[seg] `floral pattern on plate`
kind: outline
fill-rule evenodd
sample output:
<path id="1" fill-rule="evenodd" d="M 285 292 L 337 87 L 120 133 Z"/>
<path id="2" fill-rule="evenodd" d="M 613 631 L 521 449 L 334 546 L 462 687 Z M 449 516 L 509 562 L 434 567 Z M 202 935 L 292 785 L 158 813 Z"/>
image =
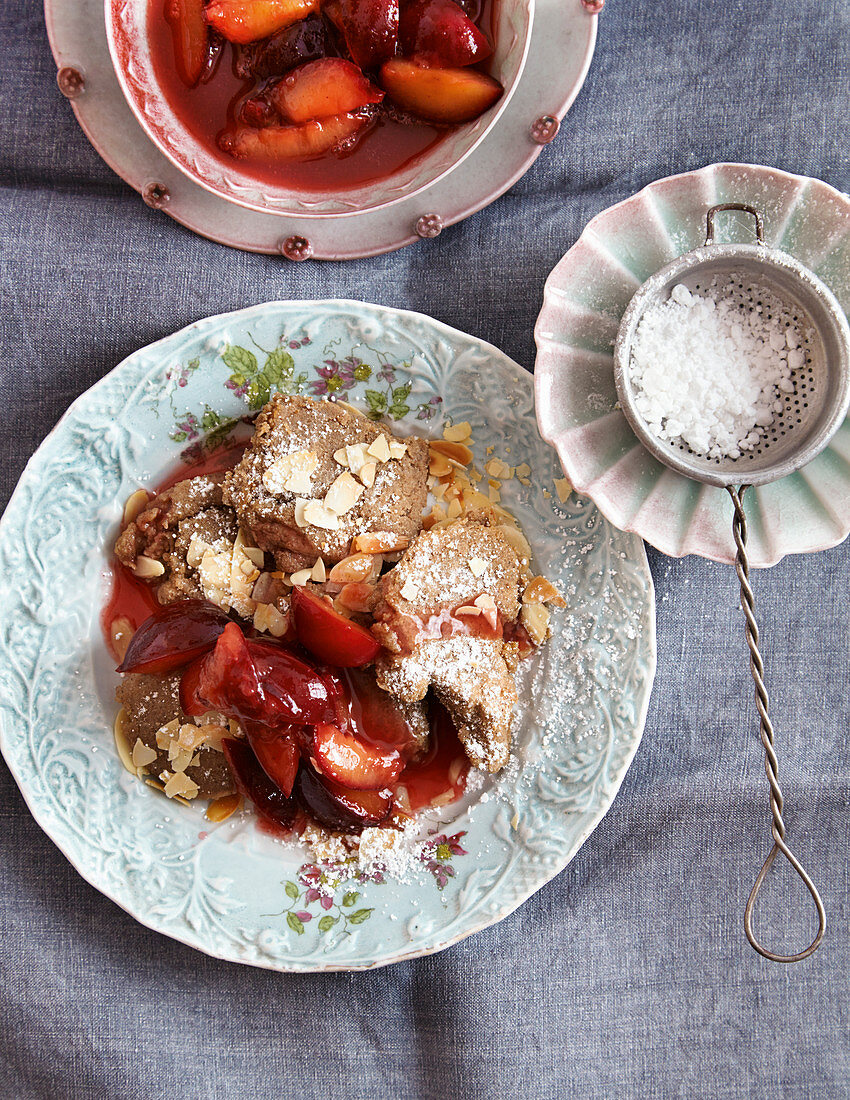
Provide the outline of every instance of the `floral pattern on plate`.
<path id="1" fill-rule="evenodd" d="M 556 456 L 536 432 L 530 376 L 495 348 L 425 317 L 355 302 L 274 303 L 204 320 L 134 354 L 74 403 L 28 465 L 0 525 L 0 746 L 36 819 L 86 879 L 149 927 L 215 956 L 280 970 L 362 969 L 436 951 L 504 917 L 566 865 L 610 806 L 639 743 L 655 668 L 654 605 L 651 581 L 641 540 L 612 529 L 585 497 L 558 498 L 552 482 L 560 473 Z M 523 523 L 541 571 L 558 582 L 569 602 L 550 645 L 522 671 L 514 762 L 502 776 L 483 778 L 458 802 L 422 816 L 419 854 L 404 881 L 335 881 L 331 909 L 309 893 L 304 849 L 264 835 L 249 810 L 213 825 L 198 806 L 171 803 L 123 770 L 111 736 L 116 676 L 102 640 L 99 619 L 107 590 L 106 565 L 124 501 L 140 484 L 154 483 L 195 439 L 195 423 L 216 431 L 245 417 L 267 384 L 258 377 L 279 348 L 292 358 L 291 380 L 305 374 L 304 391 L 338 376 L 345 382 L 345 399 L 377 414 L 366 393 L 390 391 L 386 411 L 407 406 L 393 428 L 440 434 L 444 422 L 470 420 L 479 466 L 487 448 L 533 467 L 531 484 L 505 480 L 501 500 Z M 256 366 L 231 352 L 256 348 Z"/>

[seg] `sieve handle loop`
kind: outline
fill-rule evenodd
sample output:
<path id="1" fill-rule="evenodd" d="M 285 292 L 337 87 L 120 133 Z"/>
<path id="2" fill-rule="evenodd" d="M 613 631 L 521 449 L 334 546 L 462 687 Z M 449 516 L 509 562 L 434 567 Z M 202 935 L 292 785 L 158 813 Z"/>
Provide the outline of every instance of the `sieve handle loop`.
<path id="1" fill-rule="evenodd" d="M 730 202 L 712 206 L 707 212 L 706 221 L 706 234 L 705 245 L 714 244 L 714 221 L 715 215 L 719 212 L 731 210 L 741 211 L 750 214 L 754 217 L 756 225 L 756 239 L 759 244 L 764 244 L 763 222 L 760 213 L 752 206 L 747 204 Z"/>
<path id="2" fill-rule="evenodd" d="M 733 486 L 728 487 L 734 508 L 733 523 L 733 535 L 736 545 L 736 568 L 741 590 L 741 605 L 746 621 L 746 635 L 750 656 L 750 670 L 755 687 L 756 703 L 760 720 L 760 734 L 765 753 L 765 769 L 770 787 L 770 807 L 773 820 L 771 830 L 774 843 L 755 881 L 745 908 L 744 923 L 747 939 L 755 950 L 768 960 L 787 963 L 799 961 L 811 955 L 819 946 L 825 933 L 826 919 L 823 903 L 813 882 L 799 861 L 790 850 L 785 841 L 786 829 L 782 817 L 783 797 L 778 781 L 778 762 L 774 746 L 774 730 L 768 714 L 769 697 L 764 682 L 764 665 L 759 649 L 759 633 L 754 614 L 754 595 L 749 579 L 749 565 L 746 550 L 747 528 L 742 499 L 748 486 L 744 485 L 737 489 Z M 782 955 L 772 952 L 761 945 L 752 928 L 753 909 L 766 876 L 779 852 L 783 854 L 806 887 L 815 905 L 818 916 L 818 931 L 809 946 L 796 954 Z"/>

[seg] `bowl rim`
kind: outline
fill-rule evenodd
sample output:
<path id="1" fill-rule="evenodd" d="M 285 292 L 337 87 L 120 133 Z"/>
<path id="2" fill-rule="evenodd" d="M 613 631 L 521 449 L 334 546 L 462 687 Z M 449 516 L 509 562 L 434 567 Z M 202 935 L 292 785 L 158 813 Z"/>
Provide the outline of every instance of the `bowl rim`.
<path id="1" fill-rule="evenodd" d="M 149 0 L 103 0 L 106 40 L 110 61 L 125 100 L 146 135 L 160 152 L 188 179 L 213 195 L 252 211 L 275 216 L 308 220 L 353 217 L 367 213 L 377 213 L 410 199 L 443 180 L 467 159 L 493 130 L 507 108 L 521 80 L 529 54 L 537 0 L 520 0 L 519 7 L 528 10 L 528 19 L 522 43 L 522 53 L 514 79 L 504 92 L 481 131 L 462 153 L 434 175 L 427 178 L 416 186 L 384 201 L 367 205 L 354 205 L 351 209 L 311 210 L 305 204 L 309 202 L 320 203 L 335 199 L 345 201 L 346 196 L 363 192 L 392 179 L 392 174 L 372 184 L 362 184 L 355 189 L 324 194 L 283 188 L 275 189 L 283 203 L 291 197 L 294 201 L 288 206 L 263 204 L 213 182 L 192 168 L 189 157 L 183 158 L 163 141 L 135 95 L 120 55 L 118 44 L 121 27 L 116 15 L 118 7 L 130 4 L 148 7 Z M 153 92 L 179 126 L 181 134 L 185 134 L 211 158 L 219 162 L 218 156 L 187 131 L 159 85 L 155 83 L 149 90 Z M 262 187 L 272 186 L 245 176 L 246 183 L 251 184 L 254 194 Z M 453 131 L 448 131 L 432 148 L 439 149 Z M 430 155 L 427 150 L 414 159 L 418 161 Z M 222 168 L 228 167 L 227 162 L 220 160 Z"/>

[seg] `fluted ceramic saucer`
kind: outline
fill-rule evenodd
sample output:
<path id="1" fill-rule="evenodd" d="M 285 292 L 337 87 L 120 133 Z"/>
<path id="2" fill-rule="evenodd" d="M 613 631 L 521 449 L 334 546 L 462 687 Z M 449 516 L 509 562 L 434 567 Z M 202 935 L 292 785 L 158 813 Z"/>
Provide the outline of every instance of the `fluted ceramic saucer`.
<path id="1" fill-rule="evenodd" d="M 30 462 L 0 523 L 0 747 L 38 823 L 87 880 L 146 926 L 215 956 L 278 970 L 363 969 L 436 951 L 505 917 L 566 865 L 611 805 L 640 741 L 655 668 L 653 589 L 642 542 L 611 527 L 585 497 L 560 499 L 553 480 L 561 475 L 556 455 L 535 429 L 531 377 L 497 349 L 423 316 L 352 301 L 274 303 L 204 320 L 135 353 L 75 402 Z M 389 422 L 396 432 L 439 436 L 447 419 L 472 423 L 478 466 L 488 461 L 486 449 L 533 470 L 528 479 L 503 480 L 502 501 L 521 521 L 541 570 L 562 588 L 570 607 L 554 616 L 555 634 L 543 652 L 523 665 L 513 764 L 499 777 L 471 785 L 462 801 L 424 815 L 404 880 L 360 875 L 356 866 L 316 865 L 299 845 L 285 845 L 259 831 L 250 810 L 216 826 L 205 820 L 202 806 L 172 803 L 122 768 L 112 736 L 117 678 L 98 623 L 108 592 L 107 565 L 125 498 L 141 484 L 152 485 L 179 457 L 196 458 L 209 434 L 221 441 L 273 389 L 344 399 Z"/>
<path id="2" fill-rule="evenodd" d="M 788 253 L 817 274 L 836 297 L 845 314 L 850 310 L 850 198 L 823 182 L 759 165 L 719 164 L 652 183 L 637 194 L 597 215 L 549 275 L 535 331 L 538 351 L 535 373 L 537 413 L 541 434 L 556 447 L 567 476 L 578 491 L 587 494 L 615 527 L 636 533 L 669 556 L 695 554 L 723 562 L 735 561 L 729 495 L 721 488 L 697 483 L 659 463 L 638 441 L 618 406 L 614 378 L 613 348 L 621 318 L 639 285 L 672 260 L 704 242 L 706 209 L 724 202 L 747 203 L 762 212 L 765 244 Z M 850 421 L 845 421 L 824 452 L 797 472 L 746 494 L 750 564 L 767 567 L 787 554 L 825 549 L 843 540 L 850 531 Z M 748 241 L 752 234 L 746 215 L 729 213 L 719 225 L 719 241 Z"/>

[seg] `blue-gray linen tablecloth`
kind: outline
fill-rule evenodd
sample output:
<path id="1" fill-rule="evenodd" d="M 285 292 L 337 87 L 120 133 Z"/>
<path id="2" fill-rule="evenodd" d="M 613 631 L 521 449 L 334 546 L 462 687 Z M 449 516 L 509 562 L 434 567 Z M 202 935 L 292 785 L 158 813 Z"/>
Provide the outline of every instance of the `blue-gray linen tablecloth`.
<path id="1" fill-rule="evenodd" d="M 767 963 L 748 946 L 741 931 L 744 902 L 769 844 L 766 789 L 734 570 L 696 559 L 674 561 L 648 551 L 657 588 L 659 667 L 643 743 L 609 814 L 567 869 L 507 920 L 439 954 L 370 973 L 290 977 L 217 961 L 141 927 L 82 880 L 35 824 L 4 764 L 0 768 L 0 1097 L 15 1100 L 318 1097 L 478 1100 L 485 1098 L 832 1098 L 850 1095 L 848 1039 L 848 765 L 848 570 L 847 543 L 827 552 L 792 558 L 755 578 L 793 844 L 821 888 L 831 924 L 824 945 L 809 961 L 788 967 Z M 419 310 L 494 343 L 530 370 L 535 362 L 532 330 L 546 275 L 593 215 L 659 177 L 722 160 L 763 163 L 814 176 L 850 191 L 850 2 L 846 0 L 608 0 L 589 77 L 556 139 L 522 180 L 490 208 L 438 237 L 388 256 L 355 262 L 296 265 L 211 244 L 150 209 L 98 158 L 59 93 L 38 0 L 0 6 L 0 188 L 0 364 L 0 504 L 5 505 L 25 462 L 71 401 L 129 353 L 203 316 L 270 299 L 350 297 Z M 796 880 L 783 870 L 766 891 L 780 945 L 807 943 L 814 923 Z"/>

